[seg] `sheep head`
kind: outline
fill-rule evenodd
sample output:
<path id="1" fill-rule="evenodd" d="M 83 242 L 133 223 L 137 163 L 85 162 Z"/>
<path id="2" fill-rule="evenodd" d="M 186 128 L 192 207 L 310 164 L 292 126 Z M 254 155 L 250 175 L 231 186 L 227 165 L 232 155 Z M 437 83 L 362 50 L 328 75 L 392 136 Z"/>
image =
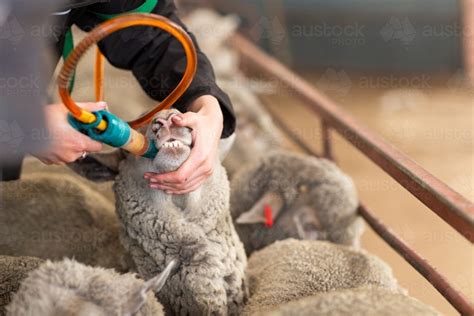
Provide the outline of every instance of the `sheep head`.
<path id="1" fill-rule="evenodd" d="M 248 254 L 278 240 L 289 238 L 320 240 L 325 240 L 358 247 L 360 238 L 363 231 L 363 221 L 357 214 L 357 196 L 353 182 L 332 163 L 326 160 L 301 155 L 285 153 L 279 151 L 270 154 L 256 162 L 244 168 L 235 175 L 231 187 L 231 211 L 236 229 L 244 244 Z"/>
<path id="2" fill-rule="evenodd" d="M 118 315 L 122 316 L 141 315 L 162 315 L 162 306 L 156 301 L 155 294 L 159 292 L 178 263 L 171 260 L 161 273 L 145 282 L 130 273 L 121 275 L 112 270 L 87 266 L 70 259 L 65 259 L 59 262 L 47 261 L 38 268 L 30 272 L 28 276 L 22 283 L 18 291 L 14 296 L 11 303 L 7 307 L 7 315 L 36 315 L 40 316 L 53 315 L 74 315 L 78 316 L 93 315 L 99 316 L 104 315 Z"/>
<path id="3" fill-rule="evenodd" d="M 151 123 L 146 130 L 146 136 L 150 139 L 154 141 L 159 153 L 154 157 L 153 165 L 156 169 L 155 172 L 169 172 L 178 169 L 189 156 L 192 148 L 192 138 L 191 129 L 187 127 L 176 126 L 172 119 L 175 116 L 182 113 L 175 109 L 161 111 L 153 118 Z"/>
<path id="4" fill-rule="evenodd" d="M 153 161 L 153 170 L 150 172 L 166 172 L 176 170 L 187 159 L 190 154 L 192 146 L 192 134 L 190 128 L 177 126 L 172 122 L 172 117 L 182 112 L 175 109 L 170 109 L 161 111 L 155 115 L 150 124 L 139 131 L 145 134 L 147 138 L 154 142 L 159 151 Z M 100 182 L 114 180 L 118 173 L 120 162 L 126 158 L 129 153 L 119 149 L 110 152 L 98 153 L 91 153 L 84 159 L 68 164 L 71 169 L 80 175 L 90 180 Z"/>

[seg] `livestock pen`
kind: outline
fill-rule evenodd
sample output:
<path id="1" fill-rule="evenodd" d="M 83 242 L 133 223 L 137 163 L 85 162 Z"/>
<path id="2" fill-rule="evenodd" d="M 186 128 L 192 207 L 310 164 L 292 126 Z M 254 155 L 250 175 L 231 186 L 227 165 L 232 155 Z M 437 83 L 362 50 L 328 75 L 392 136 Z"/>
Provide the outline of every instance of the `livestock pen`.
<path id="1" fill-rule="evenodd" d="M 279 128 L 298 149 L 310 155 L 329 158 L 333 161 L 337 153 L 334 149 L 341 139 L 346 147 L 352 147 L 350 151 L 341 151 L 341 155 L 357 151 L 381 169 L 386 176 L 392 178 L 401 190 L 407 189 L 406 199 L 416 199 L 424 205 L 444 223 L 446 223 L 442 237 L 436 238 L 431 235 L 441 235 L 439 227 L 430 233 L 411 229 L 409 233 L 402 231 L 404 227 L 410 227 L 411 218 L 406 217 L 406 213 L 401 212 L 405 217 L 398 219 L 398 225 L 381 220 L 383 210 L 379 209 L 381 203 L 373 210 L 369 209 L 363 199 L 360 203 L 359 213 L 383 241 L 398 254 L 425 279 L 461 314 L 474 314 L 472 298 L 463 293 L 472 293 L 472 248 L 474 240 L 474 204 L 467 198 L 457 192 L 445 183 L 434 176 L 423 167 L 416 163 L 413 158 L 403 153 L 386 140 L 370 129 L 356 121 L 351 113 L 344 108 L 353 101 L 344 102 L 343 106 L 334 101 L 320 91 L 327 92 L 321 84 L 321 78 L 314 84 L 312 76 L 301 76 L 279 61 L 289 62 L 288 51 L 292 49 L 286 41 L 285 35 L 278 43 L 280 48 L 275 50 L 270 43 L 271 55 L 258 46 L 246 36 L 237 34 L 229 42 L 230 46 L 237 52 L 241 65 L 240 69 L 251 78 L 267 80 L 272 83 L 276 83 L 276 98 L 262 96 L 261 101 Z M 263 39 L 271 42 L 279 38 L 275 32 L 285 33 L 285 21 L 286 15 L 283 4 L 296 10 L 299 4 L 285 1 L 279 1 L 271 2 L 259 1 L 250 5 L 248 2 L 243 3 L 229 3 L 224 1 L 202 0 L 195 0 L 191 1 L 181 0 L 183 8 L 189 7 L 204 6 L 221 9 L 225 12 L 230 13 L 237 10 L 240 15 L 253 21 L 249 23 L 246 35 L 250 36 L 254 40 Z M 422 250 L 427 250 L 426 244 L 431 243 L 430 248 L 437 248 L 437 239 L 457 235 L 444 245 L 456 243 L 464 246 L 456 247 L 457 251 L 466 249 L 466 244 L 470 245 L 471 256 L 467 253 L 459 253 L 457 258 L 446 258 L 451 262 L 462 262 L 467 267 L 471 266 L 471 273 L 467 272 L 468 278 L 460 287 L 459 279 L 454 280 L 452 272 L 449 278 L 444 275 L 414 247 L 413 242 L 417 238 L 413 236 L 423 234 L 431 234 L 426 243 L 422 243 Z M 458 7 L 458 11 L 447 3 L 445 9 L 451 6 L 450 13 L 445 16 L 441 15 L 439 19 L 446 19 L 446 25 L 459 25 L 453 19 L 462 17 L 467 26 L 467 32 L 460 31 L 461 36 L 456 38 L 463 41 L 465 46 L 471 46 L 473 42 L 469 31 L 473 21 L 468 16 L 471 12 Z M 429 14 L 414 13 L 410 16 L 410 7 L 406 2 L 400 3 L 388 2 L 381 4 L 380 8 L 386 8 L 383 16 L 392 14 L 389 9 L 399 4 L 412 20 L 421 19 L 426 23 L 426 18 Z M 304 108 L 304 113 L 292 116 L 293 120 L 300 121 L 303 116 L 307 115 L 304 127 L 295 129 L 294 124 L 287 116 L 291 111 L 283 105 L 294 102 L 298 104 L 296 111 Z M 397 199 L 401 198 L 403 192 L 391 192 L 391 198 L 387 203 L 408 205 L 412 207 L 413 203 L 397 203 Z M 296 57 L 308 62 L 313 59 L 308 52 L 295 52 Z M 431 252 L 432 257 L 438 258 L 438 267 L 442 262 L 442 247 Z M 343 48 L 325 47 L 337 56 L 346 56 L 350 53 L 341 53 Z M 354 3 L 355 15 L 363 11 L 363 0 L 359 3 Z M 256 26 L 264 27 L 263 35 L 253 38 L 254 33 Z M 447 49 L 446 42 L 440 39 L 437 43 L 439 50 Z M 455 166 L 463 166 L 467 168 L 464 173 L 469 179 L 469 167 L 461 162 Z M 346 19 L 348 15 L 344 9 L 340 8 L 339 15 Z M 277 25 L 266 23 L 276 17 L 281 24 Z M 302 26 L 312 21 L 307 19 L 311 14 L 307 12 L 306 21 L 298 21 Z M 368 18 L 369 14 L 362 14 L 362 21 L 374 22 Z M 309 39 L 306 44 L 300 44 L 299 49 L 310 48 Z M 346 89 L 345 82 L 339 82 L 337 89 Z M 304 130 L 309 126 L 313 128 L 321 128 L 318 132 Z M 464 51 L 464 58 L 469 59 L 473 55 L 468 51 Z M 383 62 L 388 62 L 391 58 L 383 58 L 383 54 L 377 57 Z M 411 287 L 415 288 L 419 287 L 421 281 L 414 281 Z M 335 18 L 333 25 L 346 25 Z M 468 0 L 457 3 L 463 3 L 467 7 L 472 3 Z M 421 142 L 417 145 L 423 147 L 422 140 L 413 138 L 411 140 Z M 255 12 L 255 8 L 265 7 L 262 12 Z M 466 194 L 472 186 L 468 184 L 468 189 L 460 191 Z M 317 61 L 317 56 L 314 64 L 323 63 L 325 59 Z M 434 297 L 423 292 L 425 299 Z M 337 80 L 345 81 L 338 72 Z M 319 13 L 318 17 L 324 20 L 324 13 Z M 434 64 L 439 65 L 445 60 L 440 59 Z M 433 59 L 440 58 L 447 54 L 439 54 Z M 360 20 L 355 18 L 348 20 L 354 23 Z M 298 14 L 293 12 L 293 17 L 296 22 Z M 343 6 L 342 2 L 332 4 L 336 6 Z M 454 89 L 448 80 L 448 89 Z M 355 159 L 354 164 L 360 163 L 360 159 Z M 402 55 L 411 59 L 414 55 Z M 463 262 L 465 258 L 471 258 L 469 262 Z M 472 93 L 467 92 L 467 101 Z M 364 114 L 371 114 L 371 111 L 363 111 Z M 321 144 L 320 151 L 314 148 Z M 380 180 L 375 185 L 386 183 Z M 330 88 L 328 92 L 334 92 L 334 87 Z M 441 150 L 447 154 L 451 150 Z M 438 256 L 433 256 L 433 252 L 438 252 Z M 449 42 L 453 37 L 444 39 Z M 395 272 L 400 267 L 394 266 Z M 327 8 L 320 3 L 322 9 Z M 400 227 L 400 223 L 408 224 Z M 449 46 L 456 45 L 453 41 Z M 287 23 L 289 27 L 295 24 Z M 455 76 L 450 75 L 451 81 Z M 376 49 L 383 49 L 379 45 Z M 416 129 L 414 133 L 422 131 Z M 437 129 L 436 125 L 430 128 Z M 372 55 L 366 54 L 364 58 Z M 361 49 L 356 46 L 356 51 Z M 344 97 L 349 97 L 345 92 Z M 379 62 L 377 58 L 373 62 Z M 452 254 L 457 253 L 453 249 Z M 399 62 L 394 65 L 400 66 Z M 326 77 L 327 71 L 322 78 Z M 423 108 L 426 112 L 428 107 Z M 390 195 L 386 193 L 385 198 Z M 423 51 L 422 47 L 417 47 Z"/>
<path id="2" fill-rule="evenodd" d="M 293 92 L 295 97 L 301 100 L 314 113 L 314 119 L 321 120 L 323 149 L 318 153 L 296 133 L 292 132 L 287 123 L 276 115 L 276 109 L 270 105 L 265 106 L 277 124 L 295 144 L 308 154 L 321 157 L 333 158 L 331 134 L 337 133 L 388 174 L 409 192 L 471 243 L 474 243 L 474 204 L 439 180 L 389 143 L 379 136 L 356 122 L 353 118 L 334 102 L 315 89 L 306 81 L 240 35 L 235 35 L 230 42 L 231 46 L 238 52 L 242 63 L 241 69 L 250 74 L 256 74 L 263 75 L 282 83 Z M 454 308 L 464 315 L 474 314 L 474 309 L 468 298 L 460 291 L 430 263 L 399 237 L 370 210 L 361 201 L 359 209 L 359 213 L 379 236 L 398 253 L 439 291 Z"/>

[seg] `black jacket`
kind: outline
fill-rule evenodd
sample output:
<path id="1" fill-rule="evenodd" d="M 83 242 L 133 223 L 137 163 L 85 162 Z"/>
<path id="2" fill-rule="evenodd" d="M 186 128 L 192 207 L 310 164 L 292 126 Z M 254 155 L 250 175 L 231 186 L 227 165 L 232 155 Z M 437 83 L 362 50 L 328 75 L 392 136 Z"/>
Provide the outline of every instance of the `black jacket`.
<path id="1" fill-rule="evenodd" d="M 186 64 L 185 55 L 180 43 L 166 32 L 156 28 L 143 26 L 128 28 L 112 34 L 98 44 L 101 51 L 113 66 L 131 71 L 146 93 L 155 100 L 161 100 L 169 94 L 176 86 L 181 78 Z M 97 14 L 118 14 L 133 10 L 143 4 L 145 0 L 72 0 L 55 15 L 54 28 L 56 35 L 52 39 L 59 59 L 63 50 L 66 31 L 74 24 L 84 31 L 88 31 L 103 21 Z M 198 47 L 194 36 L 190 34 L 198 50 L 198 67 L 196 75 L 191 85 L 175 105 L 180 111 L 185 112 L 188 106 L 195 98 L 207 94 L 212 95 L 218 99 L 224 116 L 224 129 L 221 137 L 227 137 L 235 131 L 235 118 L 232 106 L 228 96 L 216 85 L 214 72 L 209 60 Z M 159 0 L 153 12 L 167 17 L 186 29 L 176 14 L 176 8 L 173 0 Z"/>

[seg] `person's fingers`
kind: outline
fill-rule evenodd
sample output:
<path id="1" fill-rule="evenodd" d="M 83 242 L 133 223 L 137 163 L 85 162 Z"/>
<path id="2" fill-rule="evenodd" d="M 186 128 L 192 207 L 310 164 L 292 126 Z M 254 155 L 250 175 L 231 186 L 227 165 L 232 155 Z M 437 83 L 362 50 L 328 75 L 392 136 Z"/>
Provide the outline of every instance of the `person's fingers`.
<path id="1" fill-rule="evenodd" d="M 82 139 L 83 151 L 90 152 L 97 152 L 101 151 L 103 146 L 102 145 L 101 143 L 94 140 L 86 136 L 81 134 Z"/>
<path id="2" fill-rule="evenodd" d="M 193 172 L 186 181 L 182 182 L 172 181 L 163 181 L 159 174 L 156 174 L 153 176 L 148 177 L 151 184 L 157 184 L 166 186 L 169 188 L 181 190 L 186 188 L 190 186 L 196 179 L 201 178 L 205 178 L 209 177 L 212 173 L 213 169 L 212 167 L 212 163 L 206 161 L 196 168 L 198 169 L 193 169 Z"/>
<path id="3" fill-rule="evenodd" d="M 96 111 L 103 110 L 107 108 L 107 103 L 102 101 L 100 102 L 87 102 L 77 103 L 79 107 L 83 108 L 90 111 Z"/>
<path id="4" fill-rule="evenodd" d="M 155 186 L 163 190 L 182 190 L 186 189 L 207 178 L 208 177 L 204 174 L 200 174 L 199 176 L 185 183 L 181 184 L 170 184 L 166 183 L 156 182 L 152 179 L 150 179 L 149 184 L 151 186 Z"/>
<path id="5" fill-rule="evenodd" d="M 191 112 L 185 112 L 187 113 L 174 115 L 172 118 L 173 123 L 178 126 L 184 126 L 193 128 L 193 127 L 197 125 L 199 118 L 198 119 L 198 114 Z"/>
<path id="6" fill-rule="evenodd" d="M 207 178 L 206 176 L 201 176 L 191 181 L 184 187 L 176 187 L 167 185 L 152 183 L 150 183 L 149 187 L 154 189 L 158 189 L 167 192 L 165 193 L 176 194 L 182 194 L 191 192 L 197 189 Z"/>
<path id="7" fill-rule="evenodd" d="M 191 185 L 187 188 L 183 190 L 178 190 L 176 191 L 170 190 L 165 193 L 171 194 L 180 195 L 189 193 L 194 191 L 198 189 L 203 183 L 207 178 L 205 177 L 202 178 L 198 180 L 200 181 L 195 181 L 197 182 L 192 185 Z"/>
<path id="8" fill-rule="evenodd" d="M 88 152 L 98 152 L 102 150 L 102 144 L 78 132 L 77 131 L 77 136 L 76 140 L 80 145 L 80 150 Z M 107 108 L 106 102 L 87 102 L 77 103 L 80 107 L 90 111 L 96 111 L 103 110 Z"/>
<path id="9" fill-rule="evenodd" d="M 145 173 L 144 178 L 152 178 L 158 182 L 169 184 L 173 183 L 176 184 L 182 184 L 188 182 L 193 174 L 197 171 L 199 167 L 205 160 L 205 154 L 201 151 L 199 146 L 196 145 L 191 151 L 190 155 L 188 158 L 176 171 L 167 173 L 160 174 L 150 173 Z"/>

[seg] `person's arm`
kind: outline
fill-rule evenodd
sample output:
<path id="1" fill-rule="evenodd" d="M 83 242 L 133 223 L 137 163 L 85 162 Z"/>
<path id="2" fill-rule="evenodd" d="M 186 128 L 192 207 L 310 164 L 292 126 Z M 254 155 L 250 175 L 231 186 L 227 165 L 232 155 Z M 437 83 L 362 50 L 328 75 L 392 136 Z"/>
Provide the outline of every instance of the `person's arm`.
<path id="1" fill-rule="evenodd" d="M 100 42 L 99 47 L 110 63 L 116 67 L 127 70 L 131 70 L 145 92 L 152 98 L 156 100 L 162 100 L 175 88 L 182 77 L 186 63 L 186 58 L 181 44 L 170 34 L 157 28 L 151 27 L 133 27 L 116 32 Z M 174 106 L 183 113 L 187 111 L 194 100 L 201 96 L 208 95 L 215 97 L 218 101 L 223 115 L 224 122 L 222 137 L 229 137 L 235 131 L 235 117 L 229 97 L 220 89 L 216 83 L 214 72 L 211 63 L 199 47 L 194 36 L 188 32 L 197 48 L 198 60 L 198 68 L 193 82 L 184 94 Z M 75 22 L 80 28 L 86 31 L 105 20 L 99 15 L 106 14 L 116 14 L 129 12 L 143 4 L 144 0 L 117 0 L 107 3 L 101 3 L 90 6 L 86 12 Z M 158 0 L 158 4 L 152 12 L 166 17 L 181 26 L 187 31 L 186 27 L 177 16 L 176 7 L 173 0 Z"/>
<path id="2" fill-rule="evenodd" d="M 185 114 L 175 117 L 175 123 L 193 128 L 194 143 L 190 156 L 187 160 L 177 171 L 164 174 L 156 174 L 148 173 L 143 176 L 149 180 L 151 188 L 161 189 L 171 194 L 182 194 L 190 192 L 199 187 L 212 173 L 220 137 L 230 136 L 235 131 L 235 118 L 229 98 L 217 85 L 212 67 L 208 59 L 199 48 L 194 36 L 190 34 L 198 51 L 198 67 L 196 75 L 192 83 L 185 93 L 174 106 Z M 115 33 L 103 40 L 98 46 L 111 64 L 119 68 L 131 70 L 146 93 L 151 97 L 157 100 L 161 100 L 173 90 L 181 79 L 186 65 L 185 53 L 180 43 L 168 33 L 159 29 L 151 27 L 133 27 Z M 143 0 L 117 0 L 111 3 L 92 5 L 76 23 L 83 29 L 87 30 L 101 22 L 100 14 L 114 14 L 130 11 L 143 4 Z M 165 16 L 186 29 L 177 16 L 173 0 L 159 0 L 153 12 Z"/>

